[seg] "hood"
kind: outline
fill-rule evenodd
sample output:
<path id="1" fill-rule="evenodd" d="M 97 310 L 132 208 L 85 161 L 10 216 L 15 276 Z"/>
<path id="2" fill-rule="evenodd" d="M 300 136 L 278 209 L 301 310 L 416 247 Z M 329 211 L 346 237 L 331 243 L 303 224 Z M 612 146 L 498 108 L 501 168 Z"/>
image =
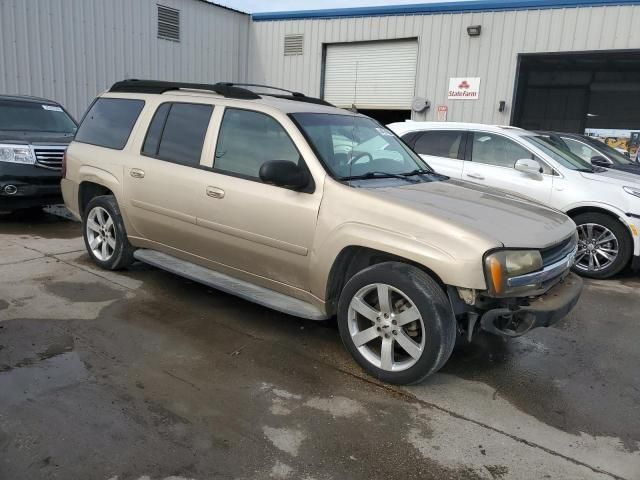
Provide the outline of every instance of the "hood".
<path id="1" fill-rule="evenodd" d="M 580 172 L 583 178 L 594 181 L 597 181 L 610 184 L 622 186 L 630 186 L 640 188 L 640 177 L 633 172 L 633 173 L 626 171 L 610 169 L 605 169 L 604 171 L 595 173 L 584 172 Z"/>
<path id="2" fill-rule="evenodd" d="M 515 195 L 466 182 L 454 180 L 446 180 L 413 184 L 406 184 L 367 189 L 370 193 L 381 196 L 427 215 L 439 218 L 462 228 L 471 230 L 510 248 L 545 248 L 560 242 L 575 231 L 575 225 L 571 219 L 561 212 Z"/>
<path id="3" fill-rule="evenodd" d="M 23 131 L 12 131 L 0 130 L 0 142 L 19 144 L 40 144 L 44 145 L 57 144 L 68 144 L 74 139 L 74 134 L 70 133 L 66 134 L 58 132 L 45 132 Z"/>

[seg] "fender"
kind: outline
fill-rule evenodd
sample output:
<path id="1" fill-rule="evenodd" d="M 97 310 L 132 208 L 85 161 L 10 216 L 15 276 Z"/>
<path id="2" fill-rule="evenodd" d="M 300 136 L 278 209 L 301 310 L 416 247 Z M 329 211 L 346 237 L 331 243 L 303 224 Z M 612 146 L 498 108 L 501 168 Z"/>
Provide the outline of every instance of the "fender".
<path id="1" fill-rule="evenodd" d="M 424 266 L 434 272 L 445 284 L 482 290 L 486 289 L 484 274 L 477 264 L 478 258 L 457 258 L 445 251 L 420 239 L 394 231 L 355 222 L 348 222 L 340 225 L 331 231 L 326 237 L 326 241 L 312 250 L 310 258 L 310 267 L 311 277 L 310 281 L 311 293 L 321 299 L 325 299 L 328 280 L 333 264 L 343 250 L 348 247 L 356 246 L 374 249 L 407 259 Z M 475 275 L 469 272 L 478 272 Z"/>
<path id="2" fill-rule="evenodd" d="M 83 165 L 78 169 L 78 182 L 79 186 L 83 182 L 92 182 L 104 186 L 113 192 L 119 202 L 122 195 L 122 186 L 117 177 L 107 170 L 101 169 L 93 166 Z"/>

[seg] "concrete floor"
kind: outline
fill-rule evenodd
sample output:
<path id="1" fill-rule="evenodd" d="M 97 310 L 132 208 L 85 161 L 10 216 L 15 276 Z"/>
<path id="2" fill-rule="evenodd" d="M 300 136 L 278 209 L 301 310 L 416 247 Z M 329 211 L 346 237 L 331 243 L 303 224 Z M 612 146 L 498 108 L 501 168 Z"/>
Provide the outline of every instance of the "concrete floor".
<path id="1" fill-rule="evenodd" d="M 418 387 L 400 388 L 380 384 L 362 374 L 342 348 L 334 322 L 309 322 L 283 315 L 141 264 L 121 273 L 100 271 L 90 263 L 81 239 L 79 225 L 51 214 L 32 217 L 0 216 L 0 479 L 146 479 L 402 479 L 640 479 L 640 329 L 640 278 L 629 274 L 608 282 L 589 281 L 578 307 L 560 324 L 512 341 L 483 336 L 477 344 L 456 351 L 442 371 Z"/>

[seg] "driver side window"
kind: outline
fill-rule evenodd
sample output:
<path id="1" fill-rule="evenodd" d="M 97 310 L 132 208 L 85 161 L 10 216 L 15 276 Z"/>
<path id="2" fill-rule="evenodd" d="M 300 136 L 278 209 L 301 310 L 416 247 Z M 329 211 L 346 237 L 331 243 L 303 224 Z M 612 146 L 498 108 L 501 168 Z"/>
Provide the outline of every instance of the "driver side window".
<path id="1" fill-rule="evenodd" d="M 213 169 L 222 173 L 227 173 L 259 180 L 259 169 L 266 162 L 276 160 L 286 160 L 298 164 L 300 160 L 300 154 L 283 127 L 273 118 L 265 114 L 255 111 L 226 108 L 218 138 Z"/>
<path id="2" fill-rule="evenodd" d="M 492 165 L 513 168 L 517 160 L 522 159 L 533 159 L 533 154 L 518 144 L 509 139 L 502 136 L 490 133 L 480 132 L 474 132 L 472 146 L 472 161 Z"/>

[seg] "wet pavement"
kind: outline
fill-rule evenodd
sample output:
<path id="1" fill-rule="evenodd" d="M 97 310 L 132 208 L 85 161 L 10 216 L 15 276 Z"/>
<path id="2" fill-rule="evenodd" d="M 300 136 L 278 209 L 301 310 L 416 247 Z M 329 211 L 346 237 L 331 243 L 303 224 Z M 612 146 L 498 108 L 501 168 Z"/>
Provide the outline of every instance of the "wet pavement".
<path id="1" fill-rule="evenodd" d="M 457 349 L 442 371 L 418 386 L 402 388 L 380 384 L 362 374 L 342 347 L 334 322 L 312 322 L 286 316 L 139 263 L 121 273 L 100 271 L 87 259 L 78 225 L 57 214 L 0 216 L 0 479 L 269 479 L 490 479 L 640 479 L 640 331 L 640 277 L 628 273 L 612 281 L 588 281 L 582 299 L 570 316 L 552 328 L 539 330 L 513 341 L 482 335 L 478 343 Z"/>

